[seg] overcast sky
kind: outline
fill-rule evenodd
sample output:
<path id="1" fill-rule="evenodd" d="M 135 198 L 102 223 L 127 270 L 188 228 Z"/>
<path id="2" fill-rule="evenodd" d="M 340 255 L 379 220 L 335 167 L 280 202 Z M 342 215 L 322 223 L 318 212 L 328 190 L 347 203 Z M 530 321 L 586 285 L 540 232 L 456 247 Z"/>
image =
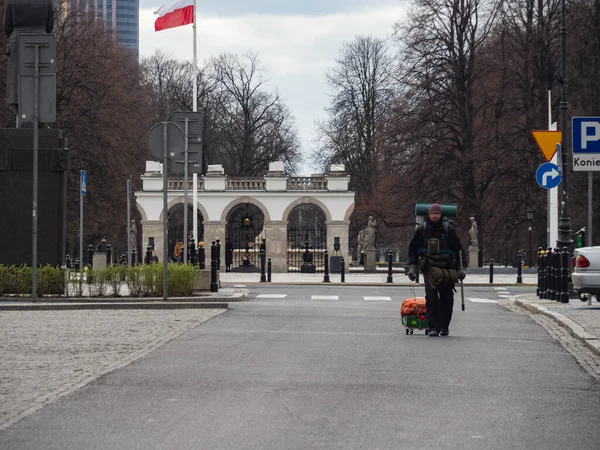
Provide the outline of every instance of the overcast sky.
<path id="1" fill-rule="evenodd" d="M 270 90 L 278 93 L 293 114 L 304 154 L 308 155 L 315 133 L 315 120 L 326 118 L 325 108 L 329 103 L 325 81 L 325 72 L 334 66 L 343 43 L 351 41 L 358 35 L 370 35 L 381 38 L 389 37 L 394 23 L 402 20 L 406 3 L 402 0 L 258 0 L 252 1 L 230 0 L 222 2 L 197 0 L 197 20 L 198 60 L 200 64 L 207 59 L 225 52 L 243 54 L 250 51 L 258 54 Z M 153 11 L 169 0 L 140 0 L 140 57 L 149 56 L 159 48 L 175 58 L 191 60 L 193 55 L 191 25 L 155 32 Z M 308 175 L 315 169 L 306 164 L 300 175 Z"/>

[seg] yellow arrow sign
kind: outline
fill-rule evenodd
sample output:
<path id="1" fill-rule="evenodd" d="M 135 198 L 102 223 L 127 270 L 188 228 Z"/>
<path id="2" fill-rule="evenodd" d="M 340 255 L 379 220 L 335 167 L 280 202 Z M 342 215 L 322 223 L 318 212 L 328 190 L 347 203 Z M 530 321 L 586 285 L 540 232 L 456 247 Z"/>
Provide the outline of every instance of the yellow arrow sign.
<path id="1" fill-rule="evenodd" d="M 562 135 L 561 131 L 536 130 L 531 133 L 547 162 L 551 161 L 553 157 L 556 152 L 556 145 L 562 142 Z"/>

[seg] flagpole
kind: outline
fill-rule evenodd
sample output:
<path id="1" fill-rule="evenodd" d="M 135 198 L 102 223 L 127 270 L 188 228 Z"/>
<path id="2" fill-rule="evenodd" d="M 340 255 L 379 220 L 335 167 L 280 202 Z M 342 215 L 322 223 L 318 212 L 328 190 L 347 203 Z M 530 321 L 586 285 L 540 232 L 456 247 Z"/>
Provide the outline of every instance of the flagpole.
<path id="1" fill-rule="evenodd" d="M 197 95 L 198 91 L 197 80 L 197 47 L 196 24 L 196 0 L 194 0 L 194 8 L 193 12 L 194 16 L 193 21 L 193 72 L 193 112 L 197 112 Z M 198 237 L 197 205 L 197 173 L 193 173 L 193 238 L 196 246 L 199 242 Z M 202 168 L 202 161 L 199 162 Z"/>

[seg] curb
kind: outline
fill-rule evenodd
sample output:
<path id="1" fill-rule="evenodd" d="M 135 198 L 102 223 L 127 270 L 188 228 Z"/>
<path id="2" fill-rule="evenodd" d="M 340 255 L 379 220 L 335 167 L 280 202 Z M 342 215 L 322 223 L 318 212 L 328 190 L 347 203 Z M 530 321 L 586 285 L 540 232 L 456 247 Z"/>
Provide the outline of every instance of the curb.
<path id="1" fill-rule="evenodd" d="M 320 286 L 328 286 L 332 285 L 341 286 L 363 286 L 367 287 L 372 286 L 380 286 L 399 287 L 424 286 L 424 283 L 415 284 L 403 283 L 371 282 L 352 282 L 347 281 L 343 283 L 339 281 L 335 281 L 325 282 L 321 281 L 291 282 L 271 282 L 249 281 L 222 281 L 223 284 L 228 286 L 239 285 L 262 285 L 267 286 L 271 285 L 290 286 L 301 286 L 305 285 Z M 528 287 L 536 287 L 538 284 L 530 283 L 495 283 L 491 284 L 487 283 L 464 283 L 464 287 L 486 287 L 493 286 L 498 287 L 505 286 Z"/>
<path id="2" fill-rule="evenodd" d="M 10 297 L 0 297 L 0 309 L 4 301 L 13 304 L 14 303 L 36 304 L 55 303 L 61 303 L 65 304 L 76 303 L 82 304 L 91 303 L 155 303 L 160 302 L 164 303 L 177 302 L 207 303 L 230 302 L 242 301 L 247 299 L 247 293 L 238 292 L 227 296 L 204 296 L 182 297 L 168 297 L 167 302 L 164 302 L 163 297 L 128 297 L 130 296 L 117 297 L 40 297 L 36 303 L 31 302 L 31 297 L 18 296 Z"/>
<path id="3" fill-rule="evenodd" d="M 0 304 L 0 310 L 5 311 L 26 311 L 37 310 L 41 311 L 64 310 L 115 310 L 136 309 L 155 310 L 178 309 L 229 309 L 228 302 L 198 302 L 186 301 L 184 302 L 122 302 L 116 303 L 112 302 L 64 303 L 26 303 Z"/>
<path id="4" fill-rule="evenodd" d="M 513 297 L 513 302 L 517 305 L 529 311 L 533 314 L 541 314 L 552 319 L 557 323 L 568 331 L 572 336 L 580 341 L 596 354 L 600 357 L 600 340 L 595 336 L 585 331 L 583 327 L 564 315 L 554 311 L 549 310 L 543 306 L 530 303 Z"/>

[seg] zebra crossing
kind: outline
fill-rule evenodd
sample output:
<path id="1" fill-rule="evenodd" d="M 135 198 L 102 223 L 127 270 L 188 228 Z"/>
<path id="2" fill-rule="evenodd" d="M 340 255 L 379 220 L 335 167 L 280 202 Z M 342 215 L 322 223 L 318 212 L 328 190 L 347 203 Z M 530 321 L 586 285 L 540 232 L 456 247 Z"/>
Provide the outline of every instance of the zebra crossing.
<path id="1" fill-rule="evenodd" d="M 509 297 L 510 293 L 504 288 L 495 288 L 499 290 L 498 295 L 500 300 L 494 299 L 468 297 L 465 299 L 473 303 L 481 303 L 496 304 L 501 300 Z M 315 294 L 310 296 L 310 300 L 325 301 L 336 301 L 340 299 L 340 295 L 319 295 Z M 392 298 L 388 296 L 362 296 L 362 301 L 375 302 L 383 301 L 387 302 L 391 302 Z M 288 297 L 288 294 L 266 294 L 256 294 L 256 299 L 284 299 Z M 399 301 L 404 299 L 395 299 Z"/>

